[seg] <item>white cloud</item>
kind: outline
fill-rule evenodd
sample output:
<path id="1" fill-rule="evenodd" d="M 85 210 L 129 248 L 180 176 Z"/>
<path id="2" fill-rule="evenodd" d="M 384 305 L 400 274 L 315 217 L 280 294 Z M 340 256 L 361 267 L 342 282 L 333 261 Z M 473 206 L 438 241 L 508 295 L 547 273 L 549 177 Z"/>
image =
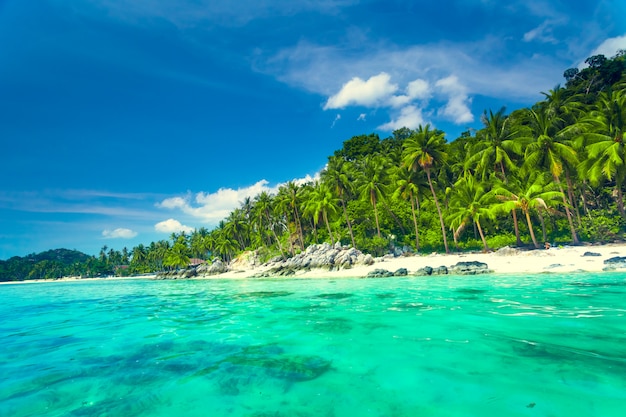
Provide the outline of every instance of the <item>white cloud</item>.
<path id="1" fill-rule="evenodd" d="M 175 233 L 182 232 L 189 233 L 193 231 L 194 229 L 188 226 L 183 225 L 177 220 L 170 218 L 170 219 L 157 223 L 154 227 L 157 232 L 168 233 Z"/>
<path id="2" fill-rule="evenodd" d="M 386 131 L 392 131 L 404 127 L 414 129 L 421 125 L 425 124 L 425 123 L 421 109 L 412 105 L 402 108 L 400 114 L 396 119 L 389 122 L 378 127 L 380 129 Z"/>
<path id="3" fill-rule="evenodd" d="M 600 54 L 604 55 L 608 58 L 614 57 L 618 50 L 626 50 L 626 34 L 618 37 L 609 38 L 604 41 L 596 48 L 591 52 L 590 56 L 592 56 Z"/>
<path id="4" fill-rule="evenodd" d="M 337 114 L 331 126 L 331 128 L 334 128 L 335 124 L 341 119 L 341 115 L 339 114 Z"/>
<path id="5" fill-rule="evenodd" d="M 435 85 L 442 93 L 448 96 L 448 101 L 446 105 L 438 111 L 443 116 L 451 120 L 456 124 L 472 122 L 474 118 L 469 108 L 471 101 L 467 94 L 467 90 L 465 86 L 461 84 L 456 76 L 454 75 L 438 80 Z"/>
<path id="6" fill-rule="evenodd" d="M 342 86 L 339 92 L 329 98 L 323 110 L 343 108 L 350 105 L 358 105 L 368 107 L 376 107 L 388 100 L 397 91 L 398 86 L 390 83 L 391 76 L 383 71 L 379 74 L 371 77 L 366 81 L 358 77 L 353 78 Z"/>
<path id="7" fill-rule="evenodd" d="M 523 36 L 523 40 L 526 42 L 537 41 L 545 43 L 550 43 L 554 44 L 558 43 L 557 39 L 553 36 L 552 31 L 552 27 L 555 22 L 547 20 L 535 28 L 527 32 Z"/>
<path id="8" fill-rule="evenodd" d="M 362 113 L 358 116 L 357 121 L 366 121 L 366 114 L 364 113 Z"/>
<path id="9" fill-rule="evenodd" d="M 117 238 L 128 239 L 134 238 L 138 233 L 130 229 L 124 228 L 117 228 L 113 230 L 106 229 L 102 232 L 102 236 L 107 239 L 113 239 Z"/>
<path id="10" fill-rule="evenodd" d="M 268 181 L 263 179 L 250 186 L 236 189 L 226 188 L 221 188 L 215 192 L 211 193 L 200 192 L 194 195 L 189 194 L 183 197 L 179 196 L 166 199 L 156 205 L 157 207 L 170 210 L 177 210 L 190 217 L 189 221 L 199 221 L 202 223 L 210 225 L 216 225 L 222 220 L 228 217 L 233 210 L 240 207 L 242 202 L 247 198 L 252 199 L 262 192 L 266 192 L 270 194 L 276 194 L 282 183 L 275 186 L 269 186 Z M 304 178 L 299 178 L 291 180 L 297 185 L 302 185 L 319 179 L 319 172 L 312 176 L 307 174 Z M 184 228 L 178 221 L 170 219 L 157 225 L 163 229 L 170 227 L 176 229 L 179 225 Z M 193 229 L 188 228 L 189 231 Z"/>
<path id="11" fill-rule="evenodd" d="M 421 79 L 416 79 L 416 80 L 409 82 L 406 89 L 408 96 L 412 99 L 428 99 L 431 95 L 431 90 L 428 81 Z"/>

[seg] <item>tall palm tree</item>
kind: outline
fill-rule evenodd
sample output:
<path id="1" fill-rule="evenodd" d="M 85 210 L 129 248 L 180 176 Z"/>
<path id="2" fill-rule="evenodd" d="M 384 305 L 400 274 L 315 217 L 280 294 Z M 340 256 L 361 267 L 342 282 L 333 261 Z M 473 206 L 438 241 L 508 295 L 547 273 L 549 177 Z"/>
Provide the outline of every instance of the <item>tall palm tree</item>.
<path id="1" fill-rule="evenodd" d="M 516 164 L 515 157 L 522 154 L 523 141 L 518 139 L 520 131 L 512 127 L 509 119 L 505 114 L 506 107 L 503 107 L 495 113 L 490 109 L 488 115 L 486 110 L 481 117 L 484 128 L 477 133 L 478 142 L 473 146 L 472 153 L 467 162 L 469 164 L 476 167 L 476 172 L 480 174 L 481 179 L 484 180 L 488 177 L 491 170 L 499 175 L 502 179 L 506 181 L 506 172 L 511 171 L 516 169 Z"/>
<path id="2" fill-rule="evenodd" d="M 330 186 L 339 197 L 353 247 L 356 248 L 351 222 L 347 212 L 346 201 L 346 196 L 353 188 L 352 178 L 354 177 L 354 173 L 352 170 L 352 164 L 339 157 L 331 156 L 329 160 L 328 164 L 321 174 L 321 179 Z"/>
<path id="3" fill-rule="evenodd" d="M 549 183 L 544 174 L 535 172 L 536 173 L 520 179 L 520 181 L 511 181 L 499 184 L 494 187 L 493 192 L 501 202 L 493 207 L 494 212 L 508 212 L 514 209 L 520 209 L 525 216 L 530 236 L 535 248 L 540 248 L 534 233 L 533 226 L 530 215 L 532 210 L 541 209 L 548 209 L 549 205 L 554 205 L 555 201 L 563 198 L 563 193 L 560 191 L 556 191 L 557 185 L 554 183 Z"/>
<path id="4" fill-rule="evenodd" d="M 276 232 L 279 225 L 274 220 L 272 217 L 273 209 L 273 201 L 271 196 L 268 192 L 264 191 L 255 198 L 255 208 L 257 212 L 257 217 L 259 220 L 259 224 L 271 233 L 278 247 L 282 257 L 285 258 L 285 256 L 281 242 Z"/>
<path id="5" fill-rule="evenodd" d="M 533 141 L 526 146 L 525 153 L 525 166 L 527 173 L 540 167 L 548 170 L 562 195 L 563 202 L 571 233 L 573 243 L 578 245 L 579 241 L 569 207 L 573 204 L 567 201 L 561 181 L 562 174 L 568 170 L 573 170 L 579 164 L 577 154 L 567 137 L 568 129 L 558 128 L 562 120 L 543 109 L 536 110 L 529 110 L 528 115 L 533 137 Z"/>
<path id="6" fill-rule="evenodd" d="M 359 163 L 357 168 L 358 172 L 357 176 L 358 182 L 357 191 L 363 199 L 369 201 L 373 208 L 374 212 L 378 238 L 381 237 L 380 225 L 377 207 L 378 201 L 384 198 L 387 184 L 387 168 L 386 160 L 378 154 L 365 156 Z"/>
<path id="7" fill-rule="evenodd" d="M 432 170 L 441 166 L 445 163 L 447 156 L 445 149 L 445 139 L 443 133 L 435 130 L 430 130 L 429 124 L 424 127 L 420 125 L 418 129 L 408 138 L 404 142 L 403 162 L 406 167 L 413 171 L 423 170 L 426 174 L 428 182 L 436 207 L 439 217 L 445 251 L 449 252 L 444 221 L 441 209 L 433 184 L 431 174 Z"/>
<path id="8" fill-rule="evenodd" d="M 338 209 L 338 199 L 333 194 L 329 186 L 321 181 L 317 181 L 314 185 L 312 191 L 308 194 L 308 198 L 306 202 L 307 210 L 308 212 L 312 213 L 315 225 L 317 225 L 320 217 L 322 218 L 326 226 L 332 244 L 334 245 L 335 242 L 329 221 L 329 215 L 333 215 L 337 213 Z"/>
<path id="9" fill-rule="evenodd" d="M 448 220 L 451 226 L 455 228 L 454 233 L 456 238 L 471 221 L 475 224 L 477 228 L 484 247 L 484 251 L 488 252 L 489 250 L 481 223 L 481 219 L 493 217 L 494 213 L 493 207 L 494 199 L 494 195 L 488 191 L 484 184 L 480 183 L 472 176 L 467 176 L 459 179 L 454 185 L 450 198 L 449 209 L 450 213 Z"/>
<path id="10" fill-rule="evenodd" d="M 420 209 L 420 195 L 422 195 L 424 187 L 428 186 L 426 179 L 420 174 L 424 171 L 416 172 L 411 171 L 401 165 L 394 170 L 395 180 L 396 187 L 393 194 L 393 198 L 399 198 L 410 201 L 415 233 L 416 251 L 419 252 L 420 248 L 418 222 L 417 217 L 417 213 Z"/>
<path id="11" fill-rule="evenodd" d="M 582 122 L 590 125 L 591 131 L 588 135 L 591 143 L 587 146 L 588 160 L 583 163 L 583 175 L 587 176 L 593 184 L 598 185 L 601 179 L 606 179 L 615 183 L 614 187 L 618 209 L 622 217 L 626 218 L 623 199 L 623 187 L 626 180 L 626 145 L 624 139 L 624 134 L 626 130 L 626 89 L 600 93 L 599 98 L 594 110 Z"/>

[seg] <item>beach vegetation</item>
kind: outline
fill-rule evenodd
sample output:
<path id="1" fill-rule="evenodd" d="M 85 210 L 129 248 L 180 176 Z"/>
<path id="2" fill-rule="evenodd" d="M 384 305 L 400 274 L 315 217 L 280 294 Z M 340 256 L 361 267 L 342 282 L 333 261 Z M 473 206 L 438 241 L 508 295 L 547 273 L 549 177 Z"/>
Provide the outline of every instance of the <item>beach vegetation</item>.
<path id="1" fill-rule="evenodd" d="M 564 71 L 565 83 L 541 93 L 542 99 L 528 108 L 513 109 L 508 115 L 505 107 L 483 110 L 480 130 L 468 129 L 455 138 L 430 125 L 397 129 L 384 139 L 376 133 L 358 135 L 348 139 L 330 156 L 319 177 L 309 182 L 289 182 L 281 185 L 275 194 L 267 192 L 245 199 L 213 229 L 200 228 L 190 233 L 174 233 L 167 239 L 118 250 L 105 246 L 94 256 L 63 250 L 0 261 L 0 280 L 51 279 L 63 276 L 108 276 L 120 274 L 140 274 L 187 267 L 193 258 L 208 262 L 217 258 L 229 262 L 243 252 L 254 251 L 261 261 L 294 256 L 316 243 L 348 245 L 370 254 L 450 252 L 454 250 L 493 250 L 505 246 L 538 248 L 549 242 L 566 245 L 584 242 L 608 242 L 624 238 L 626 230 L 626 211 L 623 194 L 626 183 L 626 55 L 621 51 L 612 57 L 597 55 L 587 58 L 587 68 Z"/>

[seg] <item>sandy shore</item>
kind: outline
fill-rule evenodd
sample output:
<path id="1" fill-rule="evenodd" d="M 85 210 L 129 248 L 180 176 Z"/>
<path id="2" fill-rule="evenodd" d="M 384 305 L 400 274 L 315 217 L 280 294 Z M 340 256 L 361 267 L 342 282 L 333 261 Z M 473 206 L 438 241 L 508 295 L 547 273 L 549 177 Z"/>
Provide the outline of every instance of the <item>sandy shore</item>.
<path id="1" fill-rule="evenodd" d="M 375 269 L 384 269 L 392 272 L 405 267 L 410 275 L 419 269 L 428 266 L 435 268 L 441 266 L 450 267 L 459 262 L 476 261 L 486 263 L 494 273 L 503 274 L 536 274 L 550 272 L 558 273 L 571 272 L 600 272 L 605 267 L 604 260 L 617 256 L 626 256 L 626 243 L 618 244 L 553 247 L 549 249 L 527 250 L 520 250 L 513 254 L 504 255 L 498 251 L 487 253 L 436 254 L 408 256 L 393 258 L 378 258 L 374 264 L 367 266 L 363 265 L 338 271 L 329 271 L 321 269 L 316 269 L 297 273 L 296 278 L 320 278 L 363 277 Z M 268 267 L 258 267 L 253 269 L 237 270 L 206 278 L 192 278 L 195 279 L 245 279 L 266 271 Z M 33 280 L 17 282 L 0 282 L 0 284 L 45 282 L 60 282 L 98 280 L 149 279 L 155 276 L 134 277 L 88 278 L 73 277 L 51 280 Z M 600 256 L 582 256 L 587 252 L 592 252 Z"/>
<path id="2" fill-rule="evenodd" d="M 426 266 L 434 267 L 444 266 L 449 267 L 459 262 L 476 261 L 486 263 L 494 273 L 505 274 L 536 274 L 550 272 L 560 273 L 567 272 L 595 272 L 602 271 L 605 266 L 604 260 L 617 256 L 626 256 L 626 244 L 618 244 L 553 247 L 549 249 L 527 250 L 521 250 L 515 254 L 503 255 L 499 252 L 482 253 L 440 254 L 419 255 L 404 257 L 378 259 L 373 265 L 365 266 L 358 266 L 351 269 L 330 272 L 320 269 L 297 273 L 296 277 L 307 278 L 348 277 L 364 277 L 371 271 L 375 269 L 384 269 L 393 272 L 400 268 L 406 268 L 410 274 Z M 247 278 L 266 270 L 266 268 L 260 267 L 255 269 L 231 271 L 220 275 L 215 278 Z M 586 252 L 593 252 L 600 256 L 582 256 Z"/>

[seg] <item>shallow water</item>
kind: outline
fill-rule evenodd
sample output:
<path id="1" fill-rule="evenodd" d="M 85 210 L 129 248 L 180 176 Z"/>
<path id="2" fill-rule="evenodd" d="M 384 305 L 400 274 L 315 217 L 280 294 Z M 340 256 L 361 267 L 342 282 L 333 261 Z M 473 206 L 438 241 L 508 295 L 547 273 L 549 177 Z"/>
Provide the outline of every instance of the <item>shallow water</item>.
<path id="1" fill-rule="evenodd" d="M 626 273 L 585 274 L 564 275 L 498 276 L 315 280 L 133 281 L 54 283 L 0 286 L 0 347 L 0 416 L 456 416 L 623 416 L 626 405 Z"/>

